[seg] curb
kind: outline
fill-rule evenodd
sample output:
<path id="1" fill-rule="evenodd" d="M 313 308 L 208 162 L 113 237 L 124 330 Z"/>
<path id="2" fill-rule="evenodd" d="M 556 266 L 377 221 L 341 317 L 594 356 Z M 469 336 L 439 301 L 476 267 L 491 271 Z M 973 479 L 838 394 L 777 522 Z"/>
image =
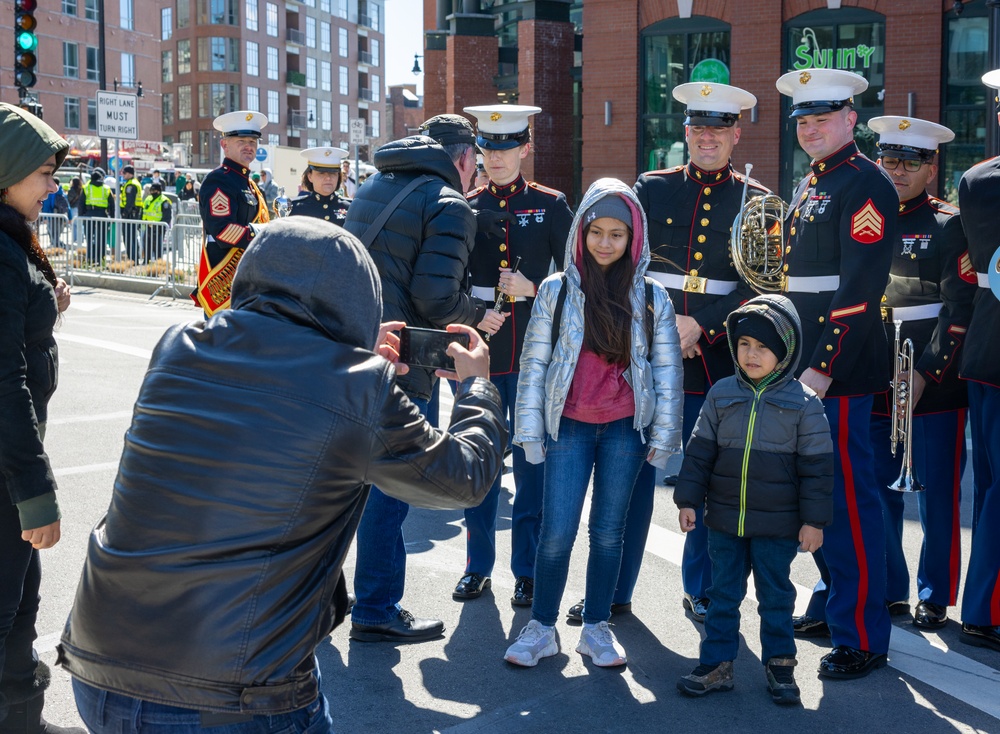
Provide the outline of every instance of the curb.
<path id="1" fill-rule="evenodd" d="M 74 285 L 148 295 L 152 296 L 156 291 L 166 285 L 166 280 L 162 278 L 155 279 L 73 270 L 67 279 L 70 285 Z M 174 287 L 181 297 L 188 298 L 194 290 L 193 286 L 175 283 Z"/>

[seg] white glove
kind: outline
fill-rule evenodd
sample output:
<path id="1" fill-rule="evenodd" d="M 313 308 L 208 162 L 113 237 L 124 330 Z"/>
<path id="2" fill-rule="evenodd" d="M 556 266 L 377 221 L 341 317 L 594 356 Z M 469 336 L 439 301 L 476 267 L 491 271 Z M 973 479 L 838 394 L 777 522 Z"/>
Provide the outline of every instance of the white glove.
<path id="1" fill-rule="evenodd" d="M 669 454 L 663 451 L 651 448 L 646 458 L 646 462 L 658 469 L 666 470 L 669 458 Z"/>
<path id="2" fill-rule="evenodd" d="M 526 459 L 530 464 L 542 464 L 545 456 L 544 441 L 530 441 L 522 444 Z"/>

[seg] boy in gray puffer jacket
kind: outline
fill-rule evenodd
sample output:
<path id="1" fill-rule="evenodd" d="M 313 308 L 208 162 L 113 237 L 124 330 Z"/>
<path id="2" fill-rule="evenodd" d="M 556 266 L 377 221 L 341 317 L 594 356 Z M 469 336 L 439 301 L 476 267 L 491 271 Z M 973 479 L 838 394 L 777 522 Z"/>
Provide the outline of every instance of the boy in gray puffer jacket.
<path id="1" fill-rule="evenodd" d="M 739 608 L 747 590 L 747 577 L 753 569 L 761 619 L 760 635 L 769 691 L 777 704 L 798 703 L 800 692 L 794 681 L 795 651 L 792 623 L 795 595 L 789 568 L 797 550 L 813 552 L 822 545 L 823 527 L 832 520 L 833 444 L 823 405 L 817 394 L 794 378 L 801 353 L 801 323 L 793 304 L 781 295 L 764 295 L 751 300 L 731 313 L 727 319 L 728 342 L 737 367 L 735 375 L 719 381 L 710 390 L 688 444 L 674 495 L 682 531 L 694 529 L 695 509 L 706 503 L 705 522 L 709 529 L 709 551 L 714 571 L 698 668 L 677 682 L 680 692 L 694 696 L 733 689 L 733 661 L 739 648 Z"/>

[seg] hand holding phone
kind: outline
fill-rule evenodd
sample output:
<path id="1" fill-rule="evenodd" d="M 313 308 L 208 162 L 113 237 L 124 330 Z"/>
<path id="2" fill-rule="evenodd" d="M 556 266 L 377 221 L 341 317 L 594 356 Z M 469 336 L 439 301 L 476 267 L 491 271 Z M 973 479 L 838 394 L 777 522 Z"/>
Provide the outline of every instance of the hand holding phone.
<path id="1" fill-rule="evenodd" d="M 434 369 L 439 377 L 461 380 L 471 376 L 489 377 L 489 355 L 481 337 L 471 327 L 454 324 L 448 326 L 446 330 L 423 329 L 407 327 L 400 331 L 399 360 L 408 365 Z"/>

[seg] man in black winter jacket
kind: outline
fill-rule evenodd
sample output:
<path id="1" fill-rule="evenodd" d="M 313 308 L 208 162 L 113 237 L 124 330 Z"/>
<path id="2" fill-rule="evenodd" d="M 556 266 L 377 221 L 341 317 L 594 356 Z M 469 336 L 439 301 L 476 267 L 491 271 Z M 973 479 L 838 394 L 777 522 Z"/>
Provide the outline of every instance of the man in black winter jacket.
<path id="1" fill-rule="evenodd" d="M 80 715 L 91 732 L 117 732 L 142 716 L 144 733 L 227 724 L 225 731 L 330 731 L 331 719 L 319 686 L 315 650 L 347 612 L 347 593 L 341 570 L 373 481 L 401 500 L 433 509 L 468 507 L 482 501 L 500 467 L 507 438 L 498 392 L 488 379 L 488 353 L 474 329 L 453 325 L 471 335 L 470 352 L 452 344 L 459 381 L 448 433 L 431 428 L 396 383 L 397 370 L 378 353 L 394 357 L 384 340 L 388 324 L 379 325 L 382 303 L 378 274 L 361 244 L 337 226 L 308 217 L 289 217 L 270 225 L 247 247 L 232 285 L 232 306 L 207 321 L 171 327 L 156 348 L 136 404 L 108 513 L 91 534 L 84 570 L 60 647 L 60 662 L 71 672 Z"/>
<path id="2" fill-rule="evenodd" d="M 423 134 L 394 141 L 378 149 L 373 160 L 379 172 L 358 189 L 343 227 L 362 240 L 369 228 L 407 186 L 419 178 L 415 187 L 396 205 L 368 248 L 379 273 L 383 294 L 383 319 L 422 328 L 441 328 L 450 323 L 473 325 L 495 333 L 504 318 L 467 294 L 468 262 L 475 242 L 476 224 L 474 213 L 462 194 L 476 167 L 475 136 L 471 123 L 459 115 L 440 115 L 427 120 L 420 128 Z M 406 556 L 401 528 L 409 505 L 388 495 L 395 494 L 392 487 L 373 487 L 359 528 L 354 590 L 358 600 L 353 609 L 351 638 L 362 641 L 422 641 L 439 636 L 444 630 L 442 621 L 416 618 L 399 605 L 404 591 Z M 432 371 L 415 368 L 399 380 L 399 385 L 425 414 L 436 379 Z"/>

